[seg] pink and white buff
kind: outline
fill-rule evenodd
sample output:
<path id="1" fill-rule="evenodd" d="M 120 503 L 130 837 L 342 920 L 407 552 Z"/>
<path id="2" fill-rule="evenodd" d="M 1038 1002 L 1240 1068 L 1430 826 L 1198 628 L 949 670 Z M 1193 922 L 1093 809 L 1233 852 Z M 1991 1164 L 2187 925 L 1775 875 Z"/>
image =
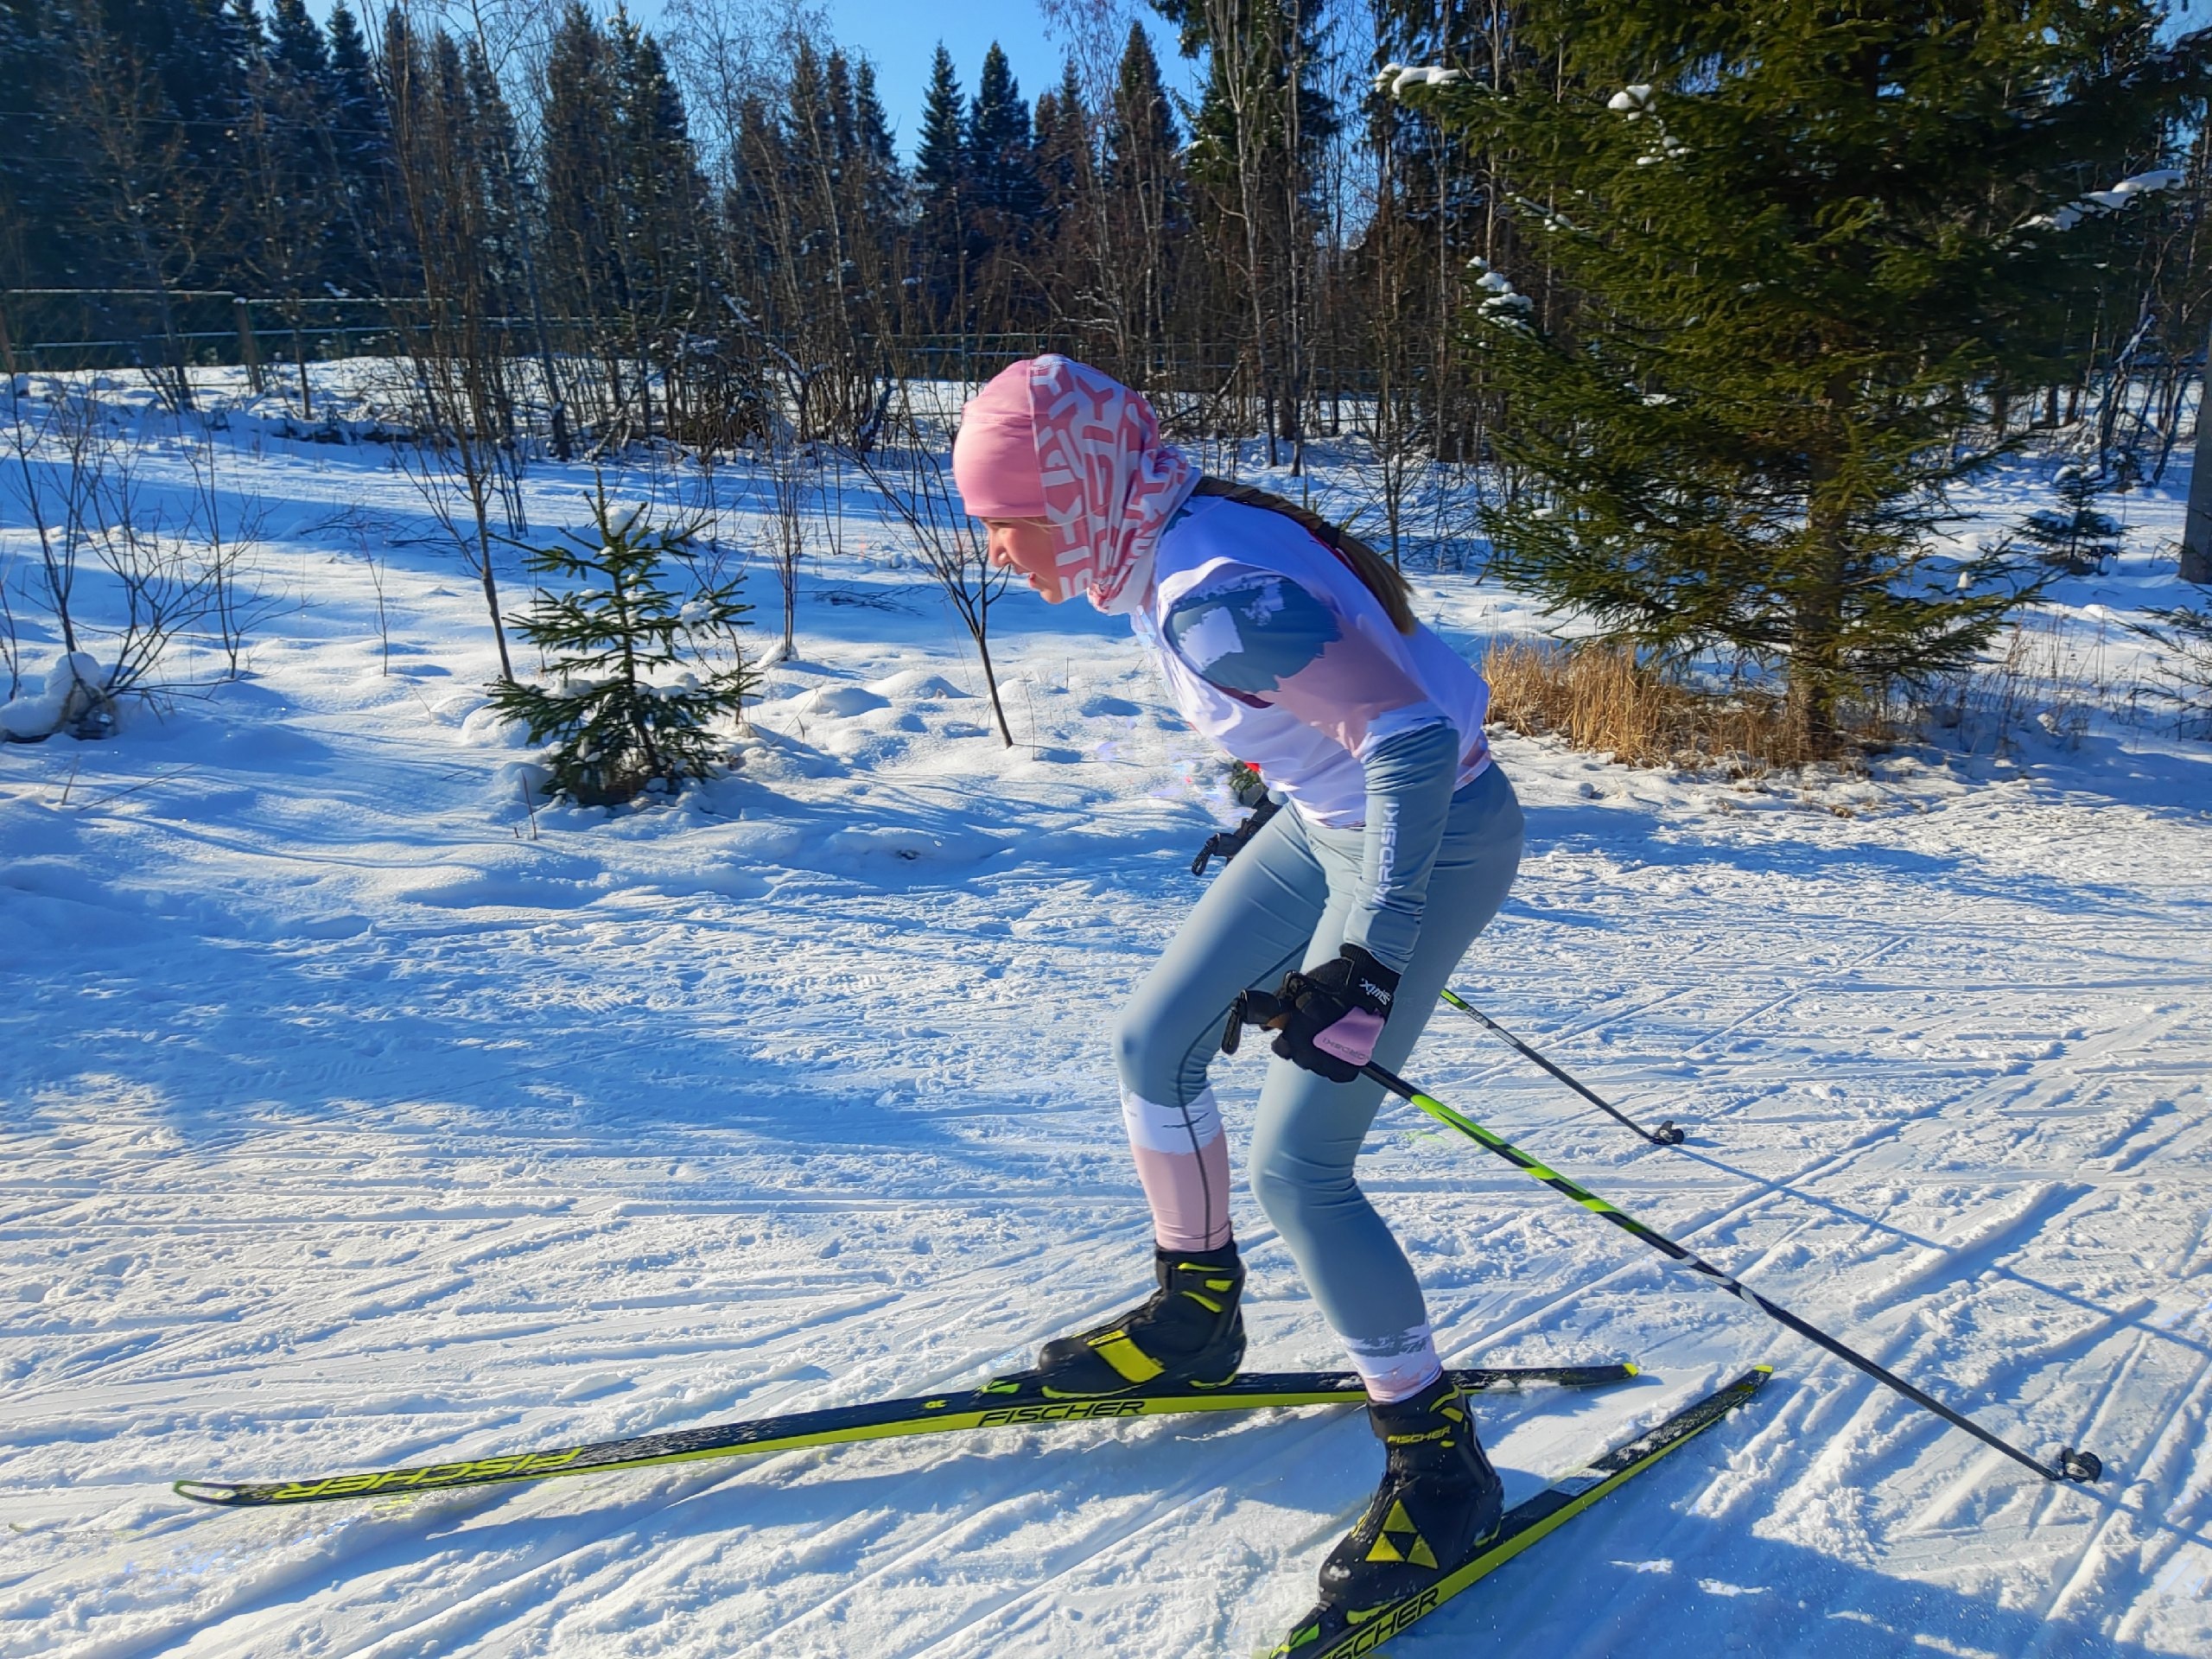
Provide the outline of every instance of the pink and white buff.
<path id="1" fill-rule="evenodd" d="M 1054 353 L 1033 359 L 1029 367 L 1033 430 L 1049 520 L 1054 531 L 1056 563 L 1065 598 L 1084 591 L 1100 611 L 1123 615 L 1139 608 L 1149 587 L 1153 557 L 1160 536 L 1188 499 L 1199 471 L 1179 450 L 1162 440 L 1154 411 L 1141 396 L 1095 369 Z"/>

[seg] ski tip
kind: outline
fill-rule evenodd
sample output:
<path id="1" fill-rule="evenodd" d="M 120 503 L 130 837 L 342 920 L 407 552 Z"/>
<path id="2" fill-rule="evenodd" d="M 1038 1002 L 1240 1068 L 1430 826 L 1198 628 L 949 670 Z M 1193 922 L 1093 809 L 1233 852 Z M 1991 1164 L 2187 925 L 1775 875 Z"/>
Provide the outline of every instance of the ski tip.
<path id="1" fill-rule="evenodd" d="M 241 1495 L 241 1489 L 233 1484 L 184 1479 L 172 1483 L 172 1490 L 180 1496 L 200 1503 L 218 1505 L 236 1504 Z"/>
<path id="2" fill-rule="evenodd" d="M 1640 1366 L 1635 1362 L 1622 1362 L 1621 1369 L 1627 1376 L 1635 1377 L 1643 1374 Z"/>
<path id="3" fill-rule="evenodd" d="M 1324 1604 L 1310 1611 L 1280 1644 L 1256 1656 L 1256 1659 L 1294 1659 L 1321 1649 L 1332 1638 L 1344 1634 L 1350 1627 L 1343 1614 Z"/>

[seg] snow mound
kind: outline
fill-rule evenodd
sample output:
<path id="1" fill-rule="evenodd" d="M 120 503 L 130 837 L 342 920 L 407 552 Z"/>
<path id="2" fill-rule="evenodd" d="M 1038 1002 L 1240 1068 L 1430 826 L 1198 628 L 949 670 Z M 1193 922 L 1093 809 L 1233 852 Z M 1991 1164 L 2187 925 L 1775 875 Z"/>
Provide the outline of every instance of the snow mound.
<path id="1" fill-rule="evenodd" d="M 866 690 L 892 700 L 921 701 L 960 698 L 969 696 L 939 675 L 920 668 L 901 671 L 867 683 Z"/>
<path id="2" fill-rule="evenodd" d="M 875 691 L 861 685 L 824 686 L 796 701 L 794 707 L 802 713 L 849 716 L 888 708 L 889 699 Z"/>
<path id="3" fill-rule="evenodd" d="M 13 741 L 39 741 L 51 735 L 67 723 L 96 706 L 104 697 L 105 674 L 96 658 L 82 652 L 63 655 L 48 672 L 38 692 L 19 696 L 0 707 L 0 734 Z"/>
<path id="4" fill-rule="evenodd" d="M 480 747 L 518 749 L 530 747 L 527 728 L 508 718 L 487 702 L 468 712 L 461 723 L 457 741 L 465 745 Z"/>
<path id="5" fill-rule="evenodd" d="M 851 825 L 828 836 L 819 848 L 825 865 L 834 868 L 890 860 L 903 862 L 973 862 L 997 851 L 998 842 L 990 837 L 971 833 L 931 831 L 908 825 Z"/>

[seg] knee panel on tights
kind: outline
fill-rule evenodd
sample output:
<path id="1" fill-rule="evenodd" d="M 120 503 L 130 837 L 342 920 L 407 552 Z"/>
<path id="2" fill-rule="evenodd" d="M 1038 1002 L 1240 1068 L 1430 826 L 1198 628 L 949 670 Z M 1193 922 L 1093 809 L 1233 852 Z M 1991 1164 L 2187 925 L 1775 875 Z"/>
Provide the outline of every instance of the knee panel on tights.
<path id="1" fill-rule="evenodd" d="M 1125 1086 L 1121 1092 L 1124 1126 L 1134 1147 L 1167 1154 L 1195 1154 L 1222 1137 L 1222 1123 L 1216 1097 L 1211 1090 L 1203 1090 L 1185 1105 L 1152 1100 Z"/>
<path id="2" fill-rule="evenodd" d="M 1221 1020 L 1209 1019 L 1194 1036 L 1189 1030 L 1166 1030 L 1173 1022 L 1135 1004 L 1122 1011 L 1114 1033 L 1116 1071 L 1122 1094 L 1173 1104 L 1194 1100 L 1208 1093 L 1209 1066 L 1218 1047 Z"/>

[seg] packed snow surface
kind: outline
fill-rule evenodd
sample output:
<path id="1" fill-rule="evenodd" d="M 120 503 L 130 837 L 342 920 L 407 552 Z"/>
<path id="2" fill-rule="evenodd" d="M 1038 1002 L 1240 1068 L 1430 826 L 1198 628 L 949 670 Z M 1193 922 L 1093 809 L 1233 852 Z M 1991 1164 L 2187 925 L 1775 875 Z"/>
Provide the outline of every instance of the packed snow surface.
<path id="1" fill-rule="evenodd" d="M 429 538 L 419 499 L 375 447 L 295 444 L 238 413 L 231 482 L 264 505 L 268 617 L 241 679 L 129 711 L 113 738 L 0 748 L 0 1654 L 22 1655 L 1248 1656 L 1279 1637 L 1380 1468 L 1374 1440 L 1345 1409 L 989 1433 L 278 1512 L 221 1513 L 173 1497 L 171 1479 L 286 1477 L 493 1453 L 957 1386 L 1145 1292 L 1148 1229 L 1115 1106 L 1109 1018 L 1198 893 L 1189 858 L 1234 809 L 1122 628 L 1015 594 L 992 616 L 1014 747 L 1000 746 L 965 637 L 867 500 L 849 500 L 841 554 L 808 565 L 796 659 L 771 668 L 739 771 L 673 801 L 614 813 L 524 804 L 530 753 L 482 708 L 494 659 L 475 588 Z M 2050 1488 L 1406 1109 L 1378 1119 L 1363 1178 L 1414 1256 L 1453 1363 L 1635 1359 L 1634 1387 L 1485 1401 L 1479 1421 L 1515 1499 L 1758 1361 L 1777 1370 L 1758 1401 L 1392 1645 L 1398 1656 L 2200 1655 L 2212 1649 L 2212 798 L 2204 746 L 2055 720 L 2006 762 L 1907 750 L 1868 775 L 1732 783 L 1628 769 L 1501 733 L 1497 751 L 1529 810 L 1529 855 L 1513 898 L 1458 977 L 1465 995 L 1634 1114 L 1689 1128 L 1681 1149 L 1643 1146 L 1456 1015 L 1440 1013 L 1408 1070 L 1433 1092 L 2039 1455 L 2087 1446 L 2112 1471 L 2096 1488 Z M 1241 1192 L 1255 1367 L 1343 1363 L 1278 1241 Z M 2174 487 L 2131 498 L 2135 550 L 2115 575 L 2063 591 L 2056 615 L 2177 601 L 2150 550 L 2179 517 Z M 1515 595 L 1451 575 L 1418 577 L 1421 608 L 1463 648 L 1542 620 Z M 532 469 L 534 530 L 581 524 L 583 470 Z M 1259 1073 L 1249 1052 L 1216 1074 L 1239 1144 Z M 743 467 L 714 482 L 734 542 L 760 526 Z M 182 487 L 182 462 L 152 445 L 144 486 Z M 765 565 L 750 580 L 764 624 L 779 610 Z"/>

